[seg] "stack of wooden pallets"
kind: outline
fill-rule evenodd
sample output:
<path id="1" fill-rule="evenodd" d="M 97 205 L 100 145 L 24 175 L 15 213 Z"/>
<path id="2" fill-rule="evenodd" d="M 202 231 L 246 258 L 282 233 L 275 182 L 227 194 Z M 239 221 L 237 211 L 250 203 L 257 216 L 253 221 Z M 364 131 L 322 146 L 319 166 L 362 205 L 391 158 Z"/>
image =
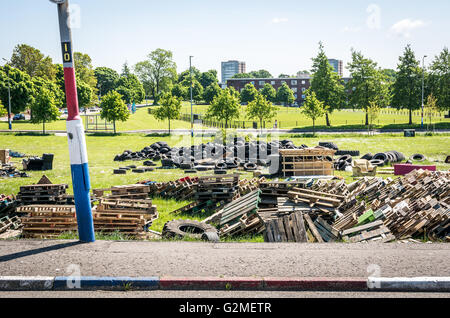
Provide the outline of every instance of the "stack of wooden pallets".
<path id="1" fill-rule="evenodd" d="M 151 200 L 133 200 L 111 199 L 102 199 L 99 205 L 92 210 L 95 231 L 98 232 L 108 233 L 117 231 L 123 234 L 130 235 L 138 235 L 145 231 L 158 216 L 156 206 L 152 205 Z M 18 207 L 15 212 L 26 215 L 21 217 L 23 225 L 23 236 L 27 238 L 53 238 L 58 236 L 65 232 L 77 232 L 77 223 L 75 206 L 47 205 L 31 205 Z"/>
<path id="2" fill-rule="evenodd" d="M 37 184 L 33 185 L 21 186 L 19 194 L 18 193 L 17 198 L 23 205 L 38 204 L 65 204 L 67 201 L 66 189 L 68 188 L 68 184 Z"/>
<path id="3" fill-rule="evenodd" d="M 198 201 L 202 202 L 211 200 L 216 201 L 222 201 L 229 202 L 236 198 L 238 194 L 239 175 L 234 174 L 232 175 L 224 175 L 199 177 L 198 184 L 196 188 L 195 199 Z"/>
<path id="4" fill-rule="evenodd" d="M 134 199 L 136 200 L 149 198 L 149 193 L 150 189 L 148 185 L 136 184 L 132 185 L 127 185 L 115 186 L 108 189 L 93 189 L 94 196 L 98 199 L 98 198 L 121 199 Z M 106 192 L 110 192 L 110 194 L 105 194 Z"/>
<path id="5" fill-rule="evenodd" d="M 181 179 L 164 183 L 154 183 L 148 182 L 150 189 L 150 196 L 154 197 L 169 198 L 179 200 L 189 200 L 193 198 L 195 194 L 195 190 L 198 183 L 198 178 L 185 177 Z"/>
<path id="6" fill-rule="evenodd" d="M 309 205 L 309 207 L 316 207 L 320 210 L 324 212 L 329 214 L 334 213 L 339 206 L 345 201 L 345 197 L 340 195 L 306 189 L 298 188 L 294 188 L 288 192 L 288 196 L 290 200 L 296 203 L 305 203 Z"/>
<path id="7" fill-rule="evenodd" d="M 303 149 L 285 149 L 279 150 L 281 157 L 281 171 L 284 177 L 295 176 L 307 176 L 330 175 L 334 175 L 333 158 L 336 151 L 328 148 L 305 148 Z"/>

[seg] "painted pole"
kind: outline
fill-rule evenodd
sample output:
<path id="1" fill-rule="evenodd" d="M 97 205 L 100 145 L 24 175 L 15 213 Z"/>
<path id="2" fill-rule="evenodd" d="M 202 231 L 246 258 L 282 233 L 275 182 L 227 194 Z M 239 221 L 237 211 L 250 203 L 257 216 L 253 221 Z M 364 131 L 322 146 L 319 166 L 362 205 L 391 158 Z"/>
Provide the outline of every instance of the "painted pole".
<path id="1" fill-rule="evenodd" d="M 68 111 L 68 117 L 66 122 L 68 139 L 71 168 L 72 181 L 78 226 L 79 240 L 83 242 L 95 242 L 95 237 L 90 198 L 90 183 L 85 135 L 82 121 L 79 113 L 75 72 L 72 48 L 72 40 L 69 16 L 69 5 L 68 0 L 49 0 L 58 5 L 58 9 L 60 32 L 62 47 L 64 74 L 67 107 Z"/>
<path id="2" fill-rule="evenodd" d="M 192 70 L 192 60 L 193 56 L 190 56 L 190 83 L 191 81 L 190 90 L 190 95 L 191 113 L 191 137 L 195 136 L 194 135 L 193 120 L 193 87 Z"/>

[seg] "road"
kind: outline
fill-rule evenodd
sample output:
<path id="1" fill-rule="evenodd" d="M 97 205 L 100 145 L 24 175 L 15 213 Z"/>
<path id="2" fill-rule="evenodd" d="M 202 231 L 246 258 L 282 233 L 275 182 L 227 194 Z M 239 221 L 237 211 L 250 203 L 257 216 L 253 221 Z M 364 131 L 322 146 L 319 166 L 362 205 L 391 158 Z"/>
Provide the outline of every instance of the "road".
<path id="1" fill-rule="evenodd" d="M 172 242 L 142 242 L 98 241 L 92 244 L 81 244 L 75 241 L 45 241 L 18 240 L 14 241 L 0 241 L 0 276 L 63 276 L 73 274 L 67 269 L 74 264 L 79 266 L 81 276 L 129 276 L 133 277 L 148 276 L 197 277 L 351 277 L 364 278 L 370 276 L 392 277 L 401 276 L 409 277 L 426 276 L 450 276 L 450 244 L 436 243 L 347 244 L 343 243 L 310 244 L 230 243 Z"/>

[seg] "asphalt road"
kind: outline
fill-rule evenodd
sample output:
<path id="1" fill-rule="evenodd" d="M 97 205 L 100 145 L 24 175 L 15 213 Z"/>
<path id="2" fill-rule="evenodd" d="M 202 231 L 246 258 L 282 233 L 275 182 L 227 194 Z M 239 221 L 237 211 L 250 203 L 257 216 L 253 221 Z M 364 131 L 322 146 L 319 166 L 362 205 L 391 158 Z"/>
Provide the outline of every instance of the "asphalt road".
<path id="1" fill-rule="evenodd" d="M 42 241 L 19 240 L 15 241 L 0 241 L 0 276 L 63 276 L 73 274 L 73 264 L 79 266 L 81 276 L 129 276 L 133 277 L 148 276 L 195 277 L 353 277 L 364 278 L 370 276 L 392 277 L 401 276 L 407 277 L 428 276 L 450 276 L 450 244 L 400 243 L 383 244 L 377 243 L 346 244 L 342 243 L 312 244 L 228 243 L 217 244 L 194 242 L 134 242 L 98 241 L 92 244 L 80 244 L 75 241 Z"/>

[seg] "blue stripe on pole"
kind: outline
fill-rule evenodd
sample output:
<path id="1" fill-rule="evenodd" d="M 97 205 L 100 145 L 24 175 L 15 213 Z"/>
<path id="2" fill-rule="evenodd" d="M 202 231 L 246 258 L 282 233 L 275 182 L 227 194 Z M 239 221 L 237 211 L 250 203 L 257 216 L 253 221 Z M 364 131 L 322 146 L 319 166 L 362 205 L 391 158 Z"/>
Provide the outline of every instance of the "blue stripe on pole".
<path id="1" fill-rule="evenodd" d="M 88 163 L 77 165 L 71 165 L 73 189 L 74 189 L 74 197 L 76 209 L 79 239 L 83 242 L 94 242 L 95 240 L 94 228 L 90 198 L 90 183 L 88 169 Z"/>
<path id="2" fill-rule="evenodd" d="M 56 277 L 53 286 L 54 290 L 95 290 L 101 289 L 116 290 L 136 289 L 147 290 L 154 290 L 159 288 L 159 277 L 140 277 L 136 278 L 130 277 L 91 277 L 87 276 L 75 277 L 62 277 Z"/>

